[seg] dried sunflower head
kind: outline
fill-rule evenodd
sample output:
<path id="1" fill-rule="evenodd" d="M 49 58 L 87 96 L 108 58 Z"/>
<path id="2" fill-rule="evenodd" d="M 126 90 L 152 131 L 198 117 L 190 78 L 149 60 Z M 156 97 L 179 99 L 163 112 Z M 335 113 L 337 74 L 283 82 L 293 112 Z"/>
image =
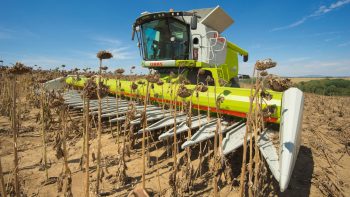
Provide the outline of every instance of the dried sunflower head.
<path id="1" fill-rule="evenodd" d="M 90 79 L 88 80 L 87 80 L 83 89 L 84 92 L 86 97 L 90 99 L 96 99 L 97 97 L 97 86 L 95 82 L 91 79 Z"/>
<path id="2" fill-rule="evenodd" d="M 7 72 L 10 74 L 20 75 L 31 72 L 32 70 L 32 68 L 26 66 L 22 63 L 20 62 L 16 62 L 16 64 L 12 67 L 8 68 Z"/>
<path id="3" fill-rule="evenodd" d="M 49 96 L 50 96 L 50 100 L 49 107 L 52 108 L 63 108 L 63 109 L 68 107 L 66 103 L 65 105 L 64 99 L 61 94 L 60 92 L 51 92 Z"/>
<path id="4" fill-rule="evenodd" d="M 184 75 L 180 75 L 179 78 L 179 82 L 185 84 L 185 85 L 190 84 L 190 82 Z"/>
<path id="5" fill-rule="evenodd" d="M 88 78 L 92 77 L 93 75 L 93 73 L 89 72 L 90 73 L 85 73 L 84 76 Z"/>
<path id="6" fill-rule="evenodd" d="M 85 84 L 83 91 L 84 91 L 87 98 L 92 99 L 98 99 L 97 92 L 97 84 L 92 80 L 94 79 L 89 79 Z M 108 87 L 101 82 L 99 85 L 99 89 L 100 95 L 101 97 L 105 97 L 108 93 Z"/>
<path id="7" fill-rule="evenodd" d="M 101 50 L 103 51 L 99 51 L 97 54 L 97 58 L 101 59 L 99 60 L 105 59 L 109 59 L 113 57 L 112 53 L 109 52 L 105 50 Z"/>
<path id="8" fill-rule="evenodd" d="M 286 90 L 290 87 L 291 87 L 292 83 L 290 79 L 286 78 L 287 79 L 283 79 L 276 77 L 270 77 L 268 80 L 268 84 L 270 88 L 271 89 L 275 91 L 282 92 Z"/>
<path id="9" fill-rule="evenodd" d="M 264 91 L 262 91 L 260 95 L 261 95 L 261 97 L 268 101 L 272 99 L 273 96 L 268 92 Z"/>
<path id="10" fill-rule="evenodd" d="M 121 69 L 117 69 L 116 68 L 115 73 L 121 75 L 126 71 L 124 69 L 120 68 Z"/>
<path id="11" fill-rule="evenodd" d="M 260 71 L 268 69 L 276 66 L 277 64 L 277 63 L 273 61 L 269 58 L 269 59 L 262 60 L 258 60 L 255 65 L 256 70 L 260 70 Z"/>
<path id="12" fill-rule="evenodd" d="M 266 107 L 262 109 L 263 117 L 271 117 L 276 111 L 276 105 L 270 105 L 266 106 Z"/>
<path id="13" fill-rule="evenodd" d="M 0 66 L 0 72 L 7 72 L 5 71 L 9 68 L 6 66 Z"/>
<path id="14" fill-rule="evenodd" d="M 100 96 L 103 97 L 107 96 L 109 91 L 108 85 L 107 87 L 102 81 L 101 81 L 99 85 L 100 91 Z"/>
<path id="15" fill-rule="evenodd" d="M 101 68 L 100 66 L 101 70 L 105 71 L 109 68 L 106 66 L 101 66 Z"/>
<path id="16" fill-rule="evenodd" d="M 160 75 L 158 74 L 151 74 L 147 76 L 146 77 L 147 81 L 151 83 L 157 83 L 159 81 L 160 77 Z"/>
<path id="17" fill-rule="evenodd" d="M 219 78 L 219 82 L 220 86 L 225 86 L 228 82 L 225 80 L 221 78 Z"/>
<path id="18" fill-rule="evenodd" d="M 44 83 L 48 81 L 48 79 L 46 78 L 40 77 L 42 78 L 37 79 L 37 82 L 42 83 Z"/>
<path id="19" fill-rule="evenodd" d="M 157 85 L 161 86 L 165 83 L 161 80 L 159 80 L 157 83 Z"/>
<path id="20" fill-rule="evenodd" d="M 131 86 L 132 89 L 135 90 L 139 87 L 138 86 L 134 81 Z"/>
<path id="21" fill-rule="evenodd" d="M 220 107 L 221 103 L 223 103 L 225 99 L 223 96 L 218 96 L 216 102 L 217 106 Z"/>
<path id="22" fill-rule="evenodd" d="M 268 75 L 268 72 L 264 70 L 265 71 L 261 71 L 260 74 L 260 76 L 264 77 Z"/>
<path id="23" fill-rule="evenodd" d="M 56 98 L 52 100 L 50 104 L 50 108 L 57 108 L 62 106 L 66 103 L 64 103 L 64 99 L 62 98 Z"/>
<path id="24" fill-rule="evenodd" d="M 137 83 L 141 85 L 144 85 L 146 83 L 143 81 L 138 81 Z"/>
<path id="25" fill-rule="evenodd" d="M 192 95 L 192 91 L 186 88 L 185 85 L 180 85 L 179 89 L 178 90 L 177 95 L 181 97 L 182 98 L 186 98 Z"/>
<path id="26" fill-rule="evenodd" d="M 196 91 L 199 92 L 206 92 L 208 89 L 208 87 L 202 83 L 198 84 L 196 87 Z"/>
<path id="27" fill-rule="evenodd" d="M 78 68 L 75 68 L 71 71 L 73 72 L 77 72 L 81 69 Z"/>

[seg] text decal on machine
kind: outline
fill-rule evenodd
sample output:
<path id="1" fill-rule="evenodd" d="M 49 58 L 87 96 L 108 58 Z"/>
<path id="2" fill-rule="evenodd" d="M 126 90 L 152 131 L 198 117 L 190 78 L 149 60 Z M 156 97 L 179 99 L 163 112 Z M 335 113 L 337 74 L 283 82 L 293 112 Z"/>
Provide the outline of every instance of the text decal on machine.
<path id="1" fill-rule="evenodd" d="M 150 62 L 150 66 L 163 66 L 163 63 L 161 62 Z"/>

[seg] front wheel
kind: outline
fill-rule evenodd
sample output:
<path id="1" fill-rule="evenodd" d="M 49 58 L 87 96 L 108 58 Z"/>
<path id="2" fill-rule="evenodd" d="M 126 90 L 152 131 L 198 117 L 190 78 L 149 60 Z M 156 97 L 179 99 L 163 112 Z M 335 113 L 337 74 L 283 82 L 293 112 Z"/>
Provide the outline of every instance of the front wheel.
<path id="1" fill-rule="evenodd" d="M 231 87 L 240 88 L 239 81 L 239 80 L 236 76 L 234 79 L 233 77 L 230 81 L 231 85 Z"/>

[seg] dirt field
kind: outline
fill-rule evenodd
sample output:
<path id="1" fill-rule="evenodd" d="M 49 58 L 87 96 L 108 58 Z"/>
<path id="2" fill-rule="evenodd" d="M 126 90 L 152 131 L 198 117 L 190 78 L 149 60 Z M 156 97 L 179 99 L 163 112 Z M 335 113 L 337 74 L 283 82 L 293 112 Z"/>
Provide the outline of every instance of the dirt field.
<path id="1" fill-rule="evenodd" d="M 350 196 L 350 152 L 349 148 L 350 142 L 350 97 L 329 97 L 306 94 L 304 110 L 302 142 L 298 158 L 289 187 L 285 193 L 279 193 L 274 179 L 270 178 L 271 195 L 286 196 Z M 41 166 L 42 152 L 42 143 L 40 125 L 36 120 L 39 110 L 29 106 L 21 115 L 21 127 L 18 139 L 19 161 L 19 174 L 23 193 L 29 196 L 60 196 L 64 194 L 58 192 L 58 181 L 63 168 L 63 159 L 58 160 L 55 155 L 55 135 L 59 128 L 52 128 L 47 137 L 48 146 L 49 176 L 52 183 L 45 184 L 45 173 Z M 111 132 L 109 125 L 104 125 L 104 133 L 102 137 L 102 152 L 103 176 L 101 184 L 102 196 L 125 196 L 134 188 L 140 186 L 142 172 L 141 141 L 139 136 L 129 156 L 126 156 L 128 182 L 123 186 L 119 186 L 115 175 L 119 166 L 117 162 L 120 158 L 117 152 L 116 137 Z M 146 186 L 154 196 L 171 196 L 171 191 L 169 187 L 169 177 L 173 162 L 167 143 L 157 142 L 152 142 L 150 148 L 150 165 L 146 171 Z M 84 187 L 83 170 L 81 170 L 80 161 L 82 153 L 83 141 L 81 135 L 82 126 L 81 121 L 81 114 L 71 112 L 71 119 L 68 123 L 69 136 L 68 141 L 68 164 L 72 174 L 72 191 L 74 196 L 82 196 Z M 208 150 L 204 149 L 205 154 L 201 173 L 197 171 L 199 164 L 199 147 L 194 147 L 191 157 L 195 172 L 195 178 L 191 192 L 191 196 L 212 196 L 212 174 L 207 159 L 213 154 L 207 154 Z M 13 163 L 13 153 L 12 136 L 7 134 L 11 129 L 11 123 L 8 117 L 0 116 L 0 156 L 5 177 L 5 182 L 9 182 L 12 177 Z M 231 176 L 233 180 L 230 186 L 224 177 L 219 183 L 221 196 L 238 196 L 238 189 L 242 157 L 242 148 L 228 157 L 231 162 Z M 95 134 L 92 141 L 90 151 L 92 155 L 90 163 L 91 185 L 90 184 L 91 196 L 94 196 L 94 189 L 96 182 L 96 162 L 93 157 L 96 153 L 97 141 Z M 179 154 L 180 158 L 184 155 L 184 151 Z M 92 132 L 97 133 L 94 127 Z"/>
<path id="2" fill-rule="evenodd" d="M 319 80 L 326 79 L 325 77 L 323 78 L 290 78 L 293 83 L 298 83 L 303 81 L 304 82 L 310 81 L 313 80 Z M 347 77 L 343 78 L 328 78 L 331 79 L 339 79 L 350 80 L 350 77 Z"/>

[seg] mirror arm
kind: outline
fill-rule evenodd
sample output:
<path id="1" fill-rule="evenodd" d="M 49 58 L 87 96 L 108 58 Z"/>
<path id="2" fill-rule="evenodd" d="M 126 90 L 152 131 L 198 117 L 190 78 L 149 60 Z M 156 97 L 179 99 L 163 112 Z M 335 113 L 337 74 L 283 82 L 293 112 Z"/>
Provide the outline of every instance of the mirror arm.
<path id="1" fill-rule="evenodd" d="M 135 25 L 133 25 L 132 28 L 132 42 L 134 40 L 135 34 Z"/>

